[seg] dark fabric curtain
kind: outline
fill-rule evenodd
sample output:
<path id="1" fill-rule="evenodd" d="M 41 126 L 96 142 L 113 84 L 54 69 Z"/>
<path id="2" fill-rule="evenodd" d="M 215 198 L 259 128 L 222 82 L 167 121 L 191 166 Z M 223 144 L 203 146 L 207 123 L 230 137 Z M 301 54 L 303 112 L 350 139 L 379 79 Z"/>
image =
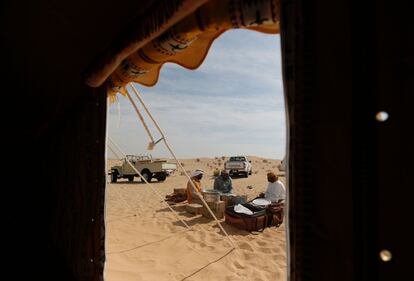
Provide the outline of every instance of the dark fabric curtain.
<path id="1" fill-rule="evenodd" d="M 409 172 L 413 169 L 414 143 L 411 131 L 413 118 L 410 108 L 413 103 L 413 87 L 411 81 L 414 76 L 413 43 L 412 31 L 414 26 L 410 18 L 411 5 L 404 1 L 391 2 L 381 1 L 318 1 L 284 0 L 281 6 L 281 29 L 285 90 L 289 120 L 289 140 L 290 244 L 291 263 L 290 274 L 293 280 L 403 280 L 410 275 L 410 264 L 411 240 L 414 234 L 407 226 L 411 220 L 408 208 L 414 195 Z M 383 262 L 378 255 L 383 248 L 389 250 L 394 257 L 388 262 Z M 389 112 L 389 120 L 379 123 L 375 117 L 380 110 Z"/>
<path id="2" fill-rule="evenodd" d="M 39 135 L 30 135 L 13 130 L 15 139 L 10 147 L 14 150 L 7 160 L 9 168 L 9 176 L 13 179 L 10 184 L 3 185 L 3 229 L 5 235 L 3 253 L 7 260 L 6 271 L 15 276 L 14 280 L 30 280 L 37 276 L 43 280 L 102 280 L 104 256 L 104 220 L 105 160 L 106 96 L 104 89 L 92 89 L 85 86 L 75 102 L 64 112 L 55 116 L 48 124 L 48 128 Z M 36 113 L 36 104 L 26 115 L 30 122 L 30 115 Z"/>

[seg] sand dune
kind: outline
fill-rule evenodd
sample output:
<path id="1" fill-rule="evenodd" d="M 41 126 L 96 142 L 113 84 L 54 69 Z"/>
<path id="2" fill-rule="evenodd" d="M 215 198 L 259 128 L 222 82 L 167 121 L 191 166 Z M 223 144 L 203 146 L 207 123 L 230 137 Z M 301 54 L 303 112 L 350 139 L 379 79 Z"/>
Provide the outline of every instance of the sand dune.
<path id="1" fill-rule="evenodd" d="M 105 281 L 169 280 L 286 280 L 285 226 L 267 228 L 262 232 L 251 233 L 231 227 L 221 220 L 223 226 L 236 246 L 236 250 L 232 250 L 231 244 L 213 220 L 205 218 L 200 215 L 191 215 L 186 212 L 184 203 L 173 206 L 179 217 L 172 213 L 162 199 L 166 194 L 170 194 L 174 188 L 184 188 L 188 179 L 178 171 L 164 182 L 158 183 L 154 178 L 152 186 L 160 196 L 155 195 L 153 190 L 137 178 L 132 183 L 120 179 L 118 183 L 108 184 L 106 206 L 106 252 Z M 266 176 L 267 171 L 278 172 L 277 166 L 281 160 L 264 159 L 256 157 L 251 157 L 253 168 L 253 174 L 247 178 L 233 178 L 234 192 L 252 199 L 267 187 Z M 203 169 L 206 173 L 202 181 L 203 187 L 212 188 L 214 179 L 213 174 L 215 168 L 222 168 L 224 160 L 218 157 L 180 160 L 186 170 L 191 171 L 197 168 Z M 180 220 L 184 221 L 193 228 L 189 231 Z M 108 166 L 118 163 L 114 160 L 108 160 Z M 249 185 L 254 187 L 249 190 Z"/>

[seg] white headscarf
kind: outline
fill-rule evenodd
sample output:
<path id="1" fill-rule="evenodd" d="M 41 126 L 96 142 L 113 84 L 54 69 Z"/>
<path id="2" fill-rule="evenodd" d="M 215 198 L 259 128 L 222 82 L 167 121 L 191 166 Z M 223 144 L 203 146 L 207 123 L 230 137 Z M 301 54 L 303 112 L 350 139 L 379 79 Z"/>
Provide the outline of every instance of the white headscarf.
<path id="1" fill-rule="evenodd" d="M 204 173 L 204 171 L 200 169 L 196 169 L 192 174 L 191 177 L 195 177 L 201 175 L 205 174 Z"/>

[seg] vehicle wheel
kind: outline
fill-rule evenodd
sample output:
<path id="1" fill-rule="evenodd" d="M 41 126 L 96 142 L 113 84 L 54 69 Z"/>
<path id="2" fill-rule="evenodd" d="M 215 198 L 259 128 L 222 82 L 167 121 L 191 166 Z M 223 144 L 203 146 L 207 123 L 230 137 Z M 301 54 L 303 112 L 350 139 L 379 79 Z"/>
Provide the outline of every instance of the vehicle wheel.
<path id="1" fill-rule="evenodd" d="M 249 172 L 246 172 L 245 174 L 245 178 L 248 178 Z"/>
<path id="2" fill-rule="evenodd" d="M 162 182 L 166 180 L 166 175 L 159 175 L 156 177 L 159 182 Z"/>
<path id="3" fill-rule="evenodd" d="M 252 170 L 250 170 L 249 175 L 252 175 Z"/>
<path id="4" fill-rule="evenodd" d="M 141 181 L 145 183 L 144 179 L 144 177 L 146 181 L 149 182 L 150 182 L 152 178 L 152 174 L 147 170 L 142 171 L 141 173 L 143 177 L 142 179 L 141 177 Z"/>
<path id="5" fill-rule="evenodd" d="M 111 174 L 111 181 L 112 183 L 116 183 L 117 181 L 117 174 L 119 174 L 115 171 L 114 170 Z"/>
<path id="6" fill-rule="evenodd" d="M 128 176 L 128 180 L 129 182 L 133 182 L 134 178 L 134 176 Z"/>

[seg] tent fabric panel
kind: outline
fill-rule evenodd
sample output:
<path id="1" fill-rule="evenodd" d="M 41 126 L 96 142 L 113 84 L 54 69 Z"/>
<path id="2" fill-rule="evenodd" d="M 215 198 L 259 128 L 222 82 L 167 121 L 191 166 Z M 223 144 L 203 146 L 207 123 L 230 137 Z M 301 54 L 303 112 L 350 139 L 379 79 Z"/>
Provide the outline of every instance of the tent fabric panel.
<path id="1" fill-rule="evenodd" d="M 173 25 L 208 1 L 209 0 L 160 0 L 155 2 L 152 6 L 147 9 L 147 13 L 136 18 L 122 34 L 117 38 L 106 52 L 99 57 L 96 58 L 95 63 L 90 66 L 86 74 L 86 84 L 92 87 L 98 87 L 104 83 L 107 78 L 111 75 L 124 59 L 139 49 Z"/>
<path id="2" fill-rule="evenodd" d="M 60 129 L 50 131 L 48 137 L 55 140 L 55 146 L 50 147 L 46 154 L 50 156 L 45 160 L 49 163 L 54 163 L 54 167 L 49 165 L 44 173 L 48 173 L 54 183 L 54 191 L 55 197 L 53 201 L 54 210 L 51 222 L 52 228 L 51 237 L 54 249 L 58 249 L 59 254 L 67 264 L 68 269 L 76 280 L 103 280 L 103 275 L 105 256 L 105 232 L 104 213 L 106 176 L 105 171 L 106 106 L 106 95 L 103 87 L 94 89 L 85 87 L 81 96 L 74 104 L 73 108 L 60 123 Z"/>
<path id="3" fill-rule="evenodd" d="M 293 2 L 283 1 L 281 7 L 281 36 L 283 71 L 288 127 L 288 151 L 289 234 L 289 275 L 292 280 L 353 280 L 353 236 L 352 209 L 349 202 L 352 202 L 352 178 L 344 176 L 337 180 L 339 171 L 348 171 L 352 169 L 351 162 L 351 113 L 348 109 L 352 102 L 351 97 L 347 94 L 350 89 L 347 83 L 350 58 L 345 55 L 337 57 L 338 51 L 346 49 L 346 45 L 321 44 L 315 33 L 316 29 L 321 37 L 330 25 L 338 29 L 338 37 L 343 32 L 342 13 L 335 9 L 330 12 L 338 17 L 328 24 L 324 26 L 317 26 L 313 4 L 308 1 L 297 1 Z M 342 66 L 336 69 L 325 68 L 320 65 L 323 58 L 327 64 L 334 58 Z M 333 93 L 329 78 L 341 83 L 342 87 Z"/>
<path id="4" fill-rule="evenodd" d="M 383 0 L 376 2 L 375 10 L 375 34 L 369 37 L 371 45 L 367 45 L 367 50 L 370 46 L 377 51 L 371 53 L 371 67 L 375 69 L 374 75 L 375 87 L 372 91 L 375 96 L 375 102 L 374 115 L 383 110 L 388 113 L 388 119 L 384 122 L 376 122 L 373 132 L 376 140 L 374 151 L 376 159 L 375 171 L 378 176 L 378 193 L 374 211 L 376 216 L 374 235 L 377 242 L 377 251 L 385 249 L 389 250 L 393 256 L 390 262 L 386 263 L 379 261 L 378 270 L 378 280 L 403 280 L 412 274 L 412 261 L 414 229 L 409 225 L 412 220 L 412 213 L 411 208 L 414 196 L 414 187 L 412 174 L 414 170 L 414 136 L 413 132 L 414 117 L 412 107 L 414 103 L 413 87 L 414 67 L 414 39 L 412 35 L 414 28 L 412 13 L 414 6 L 412 2 L 398 1 L 394 6 Z M 362 22 L 365 13 L 370 7 L 367 3 L 359 16 Z M 361 53 L 360 58 L 365 57 L 366 53 Z M 367 38 L 360 34 L 360 40 Z M 368 25 L 365 31 L 372 30 Z M 361 70 L 361 76 L 366 72 Z"/>
<path id="5" fill-rule="evenodd" d="M 27 130 L 37 126 L 30 118 L 26 118 L 27 126 L 14 128 L 9 131 L 15 138 L 6 151 L 10 177 L 9 183 L 4 185 L 2 211 L 4 215 L 2 238 L 4 242 L 3 253 L 7 258 L 5 272 L 15 279 L 30 280 L 37 276 L 42 280 L 89 280 L 94 281 L 103 280 L 104 244 L 104 216 L 105 168 L 106 89 L 101 88 L 93 90 L 85 86 L 80 95 L 71 106 L 67 105 L 67 110 L 56 116 L 52 123 L 39 134 L 27 135 Z M 18 113 L 24 116 L 30 116 L 36 114 L 39 104 L 33 104 L 31 110 Z M 47 106 L 55 106 L 54 102 L 50 101 Z M 15 173 L 17 167 L 22 173 Z M 17 124 L 10 121 L 11 126 Z"/>
<path id="6" fill-rule="evenodd" d="M 292 1 L 281 1 L 281 32 L 283 71 L 289 121 L 289 206 L 290 276 L 292 280 L 403 280 L 410 275 L 412 249 L 409 245 L 414 233 L 407 225 L 412 219 L 409 210 L 414 193 L 410 173 L 413 169 L 414 143 L 411 131 L 413 120 L 410 107 L 414 104 L 411 79 L 414 75 L 413 40 L 409 35 L 414 27 L 407 4 L 391 5 L 385 1 L 370 1 L 362 3 L 355 1 L 318 1 L 311 3 L 305 0 Z M 388 121 L 378 122 L 375 117 L 381 109 L 391 114 Z M 388 262 L 381 261 L 380 254 L 381 249 L 388 249 L 394 257 Z"/>
<path id="7" fill-rule="evenodd" d="M 211 0 L 155 38 L 141 47 L 124 59 L 108 79 L 108 95 L 112 98 L 118 92 L 125 95 L 125 86 L 132 81 L 148 86 L 152 86 L 157 82 L 160 69 L 165 62 L 176 63 L 186 68 L 195 69 L 203 62 L 213 41 L 221 34 L 227 30 L 234 28 L 241 28 L 274 34 L 279 32 L 279 0 Z M 142 45 L 139 41 L 135 46 Z"/>

